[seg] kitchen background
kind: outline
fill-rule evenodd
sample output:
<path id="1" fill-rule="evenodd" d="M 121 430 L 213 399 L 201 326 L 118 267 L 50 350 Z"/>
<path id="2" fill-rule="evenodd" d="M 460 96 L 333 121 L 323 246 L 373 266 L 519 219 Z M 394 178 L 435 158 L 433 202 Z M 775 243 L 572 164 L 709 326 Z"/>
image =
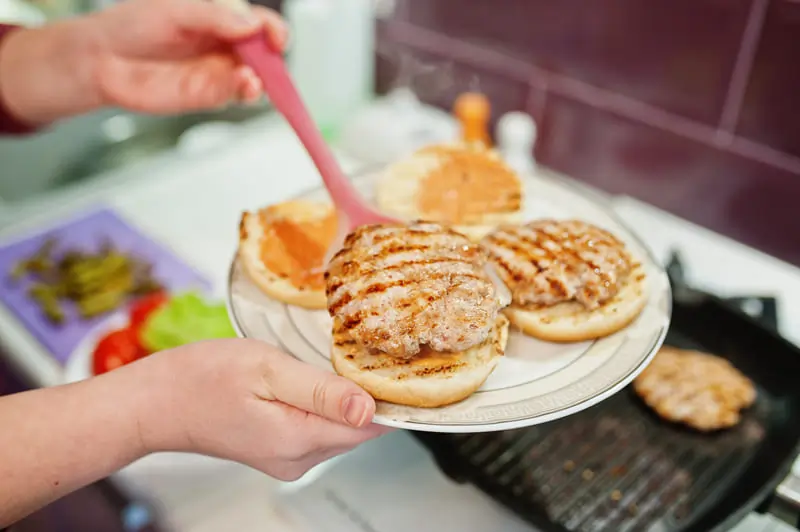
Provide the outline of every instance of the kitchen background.
<path id="1" fill-rule="evenodd" d="M 458 94 L 470 89 L 484 92 L 492 102 L 494 119 L 511 110 L 526 110 L 537 120 L 538 132 L 535 154 L 539 163 L 613 193 L 628 194 L 794 264 L 800 266 L 800 223 L 795 214 L 800 191 L 800 71 L 796 66 L 800 51 L 800 2 L 796 0 L 560 0 L 505 0 L 496 4 L 482 0 L 376 0 L 385 16 L 377 23 L 375 83 L 380 94 L 400 85 L 410 86 L 421 100 L 449 110 Z M 8 168 L 24 168 L 27 180 L 4 180 L 3 199 L 38 193 L 38 189 L 72 181 L 169 144 L 183 130 L 204 117 L 187 117 L 150 124 L 148 117 L 122 117 L 105 122 L 100 112 L 34 140 L 0 142 L 0 155 Z M 51 16 L 84 11 L 110 3 L 105 0 L 40 0 L 32 2 Z M 116 141 L 137 135 L 145 140 L 81 157 L 72 165 L 70 155 L 96 143 L 100 132 Z M 253 114 L 233 109 L 220 119 L 238 121 Z M 282 0 L 255 0 L 281 10 Z M 2 0 L 3 11 L 22 0 Z"/>
<path id="2" fill-rule="evenodd" d="M 539 132 L 535 152 L 540 163 L 614 193 L 628 194 L 800 266 L 800 225 L 796 206 L 800 198 L 800 4 L 797 0 L 583 0 L 503 0 L 396 0 L 392 16 L 379 22 L 376 69 L 378 90 L 383 93 L 397 83 L 410 83 L 421 100 L 449 109 L 458 93 L 478 89 L 490 98 L 495 118 L 510 110 L 525 110 L 536 118 Z M 280 1 L 262 0 L 263 4 L 280 8 Z"/>
<path id="3" fill-rule="evenodd" d="M 343 24 L 308 25 L 319 18 L 296 16 L 305 32 L 295 43 L 302 87 L 316 97 L 312 111 L 335 111 L 328 139 L 340 150 L 345 171 L 354 172 L 377 152 L 383 157 L 392 133 L 408 128 L 419 141 L 423 117 L 443 126 L 426 110 L 394 107 L 390 120 L 379 112 L 388 98 L 366 106 L 365 114 L 351 112 L 338 98 L 364 104 L 375 58 L 375 84 L 380 95 L 407 86 L 423 101 L 448 111 L 465 90 L 487 94 L 495 120 L 512 109 L 529 112 L 537 121 L 536 158 L 540 164 L 621 196 L 608 197 L 616 213 L 642 234 L 661 262 L 679 252 L 689 285 L 757 307 L 789 339 L 800 344 L 800 271 L 624 196 L 633 196 L 800 267 L 800 227 L 793 204 L 800 195 L 800 107 L 800 78 L 794 58 L 800 56 L 800 0 L 595 0 L 591 2 L 530 0 L 334 0 L 336 6 L 378 5 L 377 39 L 373 53 L 371 24 L 352 7 Z M 204 312 L 175 312 L 189 317 L 185 330 L 206 333 L 219 316 L 229 326 L 222 301 L 239 212 L 319 183 L 312 165 L 287 126 L 266 105 L 171 117 L 148 117 L 109 109 L 68 121 L 30 139 L 0 139 L 0 245 L 0 274 L 21 251 L 40 249 L 44 218 L 58 224 L 59 244 L 71 246 L 99 240 L 97 227 L 124 252 L 150 263 L 170 294 L 164 308 L 182 310 L 191 302 Z M 442 474 L 430 454 L 407 434 L 399 433 L 308 477 L 305 484 L 281 485 L 253 470 L 196 456 L 155 455 L 37 515 L 63 526 L 67 514 L 90 520 L 108 517 L 127 531 L 153 517 L 168 530 L 207 532 L 222 530 L 297 530 L 280 524 L 286 511 L 325 520 L 310 529 L 352 530 L 353 506 L 338 506 L 344 500 L 357 501 L 361 518 L 380 521 L 382 532 L 417 528 L 421 515 L 432 529 L 531 530 L 473 486 L 453 483 Z M 21 286 L 10 286 L 0 297 L 0 395 L 31 385 L 50 385 L 108 371 L 112 357 L 100 347 L 105 336 L 133 326 L 135 309 L 74 324 L 68 338 L 54 333 L 21 298 Z M 0 19 L 35 23 L 96 9 L 116 0 L 0 0 Z M 800 460 L 786 477 L 792 453 L 772 485 L 780 481 L 776 496 L 759 507 L 795 524 L 800 496 Z M 777 532 L 777 521 L 740 504 L 744 489 L 723 498 L 743 522 L 736 532 Z M 632 472 L 618 481 L 670 487 L 656 466 L 648 476 Z M 118 530 L 109 525 L 79 522 L 74 530 Z M 756 468 L 740 489 L 773 470 Z M 448 125 L 437 133 L 455 132 L 456 121 L 446 115 Z M 284 1 L 255 0 L 281 10 Z M 758 366 L 765 372 L 774 371 L 774 359 Z M 712 330 L 705 318 L 686 320 Z M 562 461 L 547 458 L 563 476 Z M 165 225 L 162 212 L 171 212 L 174 219 Z M 695 485 L 712 494 L 705 479 Z M 759 361 L 775 354 L 762 348 Z M 267 179 L 276 172 L 293 179 Z M 198 325 L 194 314 L 209 318 Z"/>

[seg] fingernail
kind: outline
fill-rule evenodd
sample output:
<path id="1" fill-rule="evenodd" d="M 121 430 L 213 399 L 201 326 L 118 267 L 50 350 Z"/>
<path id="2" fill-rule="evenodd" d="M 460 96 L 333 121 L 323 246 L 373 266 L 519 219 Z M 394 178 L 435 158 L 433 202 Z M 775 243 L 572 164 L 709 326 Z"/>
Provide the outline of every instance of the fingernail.
<path id="1" fill-rule="evenodd" d="M 362 397 L 358 395 L 354 395 L 346 398 L 344 405 L 344 416 L 347 423 L 355 427 L 359 427 L 364 423 L 367 412 L 367 401 Z"/>

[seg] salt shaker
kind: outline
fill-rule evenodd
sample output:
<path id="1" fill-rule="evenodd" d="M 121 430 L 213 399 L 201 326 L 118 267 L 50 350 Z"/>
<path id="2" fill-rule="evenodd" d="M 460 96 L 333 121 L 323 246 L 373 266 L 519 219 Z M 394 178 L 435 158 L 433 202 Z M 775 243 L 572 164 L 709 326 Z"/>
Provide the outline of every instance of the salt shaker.
<path id="1" fill-rule="evenodd" d="M 506 162 L 520 174 L 534 174 L 536 165 L 533 154 L 536 137 L 536 125 L 531 116 L 524 112 L 514 111 L 503 115 L 497 123 L 496 131 L 497 147 Z"/>

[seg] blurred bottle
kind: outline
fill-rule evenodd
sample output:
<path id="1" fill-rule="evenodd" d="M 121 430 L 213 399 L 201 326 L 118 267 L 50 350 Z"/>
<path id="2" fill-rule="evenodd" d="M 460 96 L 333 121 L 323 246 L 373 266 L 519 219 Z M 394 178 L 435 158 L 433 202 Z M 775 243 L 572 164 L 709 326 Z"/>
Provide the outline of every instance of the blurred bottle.
<path id="1" fill-rule="evenodd" d="M 489 132 L 489 121 L 491 114 L 491 107 L 489 102 L 485 95 L 479 93 L 470 92 L 459 95 L 454 103 L 453 112 L 460 124 L 461 128 L 461 141 L 468 143 L 482 143 L 487 147 L 491 147 L 492 143 Z"/>
<path id="2" fill-rule="evenodd" d="M 291 40 L 287 55 L 288 67 L 311 115 L 326 137 L 331 138 L 346 119 L 372 98 L 373 91 L 374 51 L 374 36 L 375 26 L 372 0 L 287 0 L 283 6 L 283 12 L 291 31 Z"/>
<path id="3" fill-rule="evenodd" d="M 419 148 L 432 144 L 456 142 L 459 138 L 459 125 L 450 113 L 421 103 L 411 89 L 402 87 L 393 90 L 383 98 L 377 100 L 366 106 L 353 116 L 343 127 L 338 142 L 338 147 L 354 158 L 365 163 L 379 165 L 388 164 L 408 155 Z"/>

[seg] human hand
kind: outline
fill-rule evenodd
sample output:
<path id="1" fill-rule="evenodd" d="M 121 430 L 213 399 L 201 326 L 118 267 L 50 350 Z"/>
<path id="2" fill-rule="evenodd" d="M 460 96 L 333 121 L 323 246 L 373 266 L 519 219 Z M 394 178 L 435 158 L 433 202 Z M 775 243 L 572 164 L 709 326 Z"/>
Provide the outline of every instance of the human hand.
<path id="1" fill-rule="evenodd" d="M 229 9 L 206 0 L 128 0 L 94 16 L 92 23 L 96 32 L 98 60 L 97 80 L 103 99 L 109 104 L 151 113 L 171 113 L 189 110 L 219 107 L 236 100 L 253 101 L 261 95 L 261 83 L 249 67 L 240 64 L 232 52 L 231 43 L 260 31 L 265 33 L 280 50 L 285 46 L 287 30 L 280 16 L 274 11 L 258 6 L 252 6 L 252 17 L 245 18 Z"/>
<path id="2" fill-rule="evenodd" d="M 371 423 L 376 408 L 372 397 L 349 380 L 301 362 L 269 345 L 252 340 L 230 339 L 203 342 L 152 355 L 130 366 L 130 370 L 139 372 L 151 398 L 139 415 L 140 433 L 145 452 L 166 451 L 196 452 L 246 464 L 281 480 L 294 480 L 319 463 L 392 430 Z"/>
<path id="3" fill-rule="evenodd" d="M 205 0 L 126 0 L 103 11 L 34 28 L 17 30 L 5 37 L 0 53 L 0 94 L 11 113 L 25 123 L 43 124 L 106 106 L 122 107 L 134 111 L 155 114 L 166 114 L 221 107 L 233 101 L 253 101 L 261 95 L 261 83 L 249 68 L 240 64 L 232 51 L 231 43 L 261 31 L 279 48 L 284 48 L 287 37 L 286 27 L 278 14 L 264 7 L 252 6 L 252 17 L 246 19 L 229 9 Z"/>

